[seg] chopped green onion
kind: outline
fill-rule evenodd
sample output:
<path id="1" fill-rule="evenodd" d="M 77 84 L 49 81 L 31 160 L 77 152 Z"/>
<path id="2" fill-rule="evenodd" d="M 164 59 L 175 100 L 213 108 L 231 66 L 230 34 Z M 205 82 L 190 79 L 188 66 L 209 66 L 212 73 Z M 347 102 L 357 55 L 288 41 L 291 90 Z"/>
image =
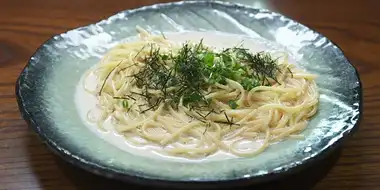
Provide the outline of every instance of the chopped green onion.
<path id="1" fill-rule="evenodd" d="M 215 58 L 213 53 L 206 53 L 203 58 L 204 63 L 209 67 L 212 67 L 214 64 L 214 58 Z"/>
<path id="2" fill-rule="evenodd" d="M 267 53 L 252 53 L 247 49 L 239 47 L 235 47 L 226 49 L 221 52 L 214 52 L 203 45 L 202 40 L 197 44 L 185 43 L 176 53 L 170 52 L 163 52 L 158 48 L 152 45 L 150 49 L 149 55 L 144 58 L 145 65 L 138 74 L 132 76 L 136 81 L 136 85 L 144 90 L 139 94 L 150 104 L 150 109 L 154 109 L 158 106 L 158 102 L 164 101 L 172 105 L 178 105 L 182 96 L 184 105 L 188 105 L 192 107 L 197 107 L 208 106 L 209 102 L 202 93 L 206 89 L 211 85 L 217 83 L 227 85 L 227 79 L 233 80 L 241 84 L 245 90 L 250 90 L 255 87 L 261 85 L 270 85 L 273 80 L 277 82 L 276 77 L 279 70 L 276 59 L 272 59 L 271 55 Z M 158 90 L 162 92 L 158 95 L 149 93 L 149 89 Z M 238 107 L 235 101 L 229 101 L 230 107 L 234 109 Z M 123 107 L 128 107 L 128 102 L 123 103 Z M 172 67 L 168 67 L 166 62 L 171 63 Z M 169 87 L 173 90 L 168 91 Z"/>
<path id="3" fill-rule="evenodd" d="M 228 104 L 231 108 L 231 109 L 235 109 L 239 106 L 238 105 L 235 100 L 230 100 L 229 99 Z"/>
<path id="4" fill-rule="evenodd" d="M 169 59 L 169 56 L 165 54 L 163 54 L 162 56 L 161 54 L 161 59 L 165 61 Z"/>
<path id="5" fill-rule="evenodd" d="M 128 101 L 127 100 L 123 100 L 122 103 L 123 108 L 128 108 Z"/>

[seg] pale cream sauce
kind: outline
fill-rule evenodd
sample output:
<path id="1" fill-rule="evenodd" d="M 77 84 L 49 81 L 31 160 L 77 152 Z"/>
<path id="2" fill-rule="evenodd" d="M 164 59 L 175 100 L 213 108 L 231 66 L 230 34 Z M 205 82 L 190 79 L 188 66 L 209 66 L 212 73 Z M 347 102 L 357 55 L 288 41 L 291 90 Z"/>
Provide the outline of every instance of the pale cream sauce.
<path id="1" fill-rule="evenodd" d="M 81 118 L 90 131 L 91 131 L 102 139 L 123 150 L 133 154 L 161 159 L 168 159 L 170 160 L 191 162 L 220 160 L 232 158 L 236 158 L 236 156 L 224 151 L 218 151 L 217 153 L 201 159 L 189 159 L 164 155 L 157 152 L 161 147 L 155 145 L 135 146 L 127 142 L 125 138 L 114 130 L 109 118 L 103 126 L 107 131 L 100 130 L 96 124 L 97 123 L 90 122 L 87 118 L 87 113 L 91 110 L 96 110 L 97 100 L 96 96 L 84 90 L 83 85 L 83 81 L 89 89 L 95 89 L 96 85 L 96 80 L 94 75 L 90 75 L 85 82 L 82 76 L 82 80 L 78 83 L 75 98 L 76 105 Z M 253 52 L 268 51 L 278 52 L 278 49 L 272 47 L 266 42 L 262 40 L 257 40 L 244 36 L 223 33 L 207 32 L 186 32 L 182 33 L 178 33 L 164 34 L 168 39 L 175 42 L 182 43 L 188 41 L 200 42 L 199 40 L 203 39 L 204 44 L 214 47 L 217 49 L 232 47 L 241 44 L 246 48 L 248 48 Z M 263 142 L 258 141 L 256 142 L 243 142 L 239 145 L 243 149 L 251 149 L 258 146 Z"/>

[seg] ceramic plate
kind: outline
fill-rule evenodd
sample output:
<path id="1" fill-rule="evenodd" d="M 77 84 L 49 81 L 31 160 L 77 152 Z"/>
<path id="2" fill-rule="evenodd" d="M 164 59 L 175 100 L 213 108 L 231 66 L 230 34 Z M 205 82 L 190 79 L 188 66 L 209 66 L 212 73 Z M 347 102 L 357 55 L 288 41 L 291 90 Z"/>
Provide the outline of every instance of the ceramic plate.
<path id="1" fill-rule="evenodd" d="M 306 164 L 310 163 L 338 145 L 355 129 L 361 114 L 361 85 L 357 71 L 345 57 L 340 49 L 324 36 L 280 14 L 265 10 L 254 9 L 246 6 L 220 2 L 185 1 L 176 3 L 160 4 L 121 12 L 107 19 L 91 25 L 79 28 L 54 36 L 41 46 L 32 57 L 18 79 L 16 89 L 18 103 L 23 117 L 51 149 L 68 161 L 89 171 L 109 177 L 120 179 L 130 179 L 149 180 L 160 183 L 202 182 L 218 182 L 245 179 L 257 182 L 270 179 L 285 173 L 295 171 Z M 280 46 L 290 53 L 299 66 L 310 72 L 319 75 L 317 82 L 321 94 L 318 114 L 313 118 L 304 132 L 305 140 L 286 140 L 272 146 L 256 157 L 193 163 L 154 159 L 123 151 L 98 137 L 85 126 L 77 111 L 74 101 L 76 86 L 85 71 L 96 64 L 104 53 L 115 44 L 136 35 L 136 24 L 154 33 L 161 33 L 194 31 L 209 32 L 222 32 L 247 36 L 251 38 L 264 39 Z"/>

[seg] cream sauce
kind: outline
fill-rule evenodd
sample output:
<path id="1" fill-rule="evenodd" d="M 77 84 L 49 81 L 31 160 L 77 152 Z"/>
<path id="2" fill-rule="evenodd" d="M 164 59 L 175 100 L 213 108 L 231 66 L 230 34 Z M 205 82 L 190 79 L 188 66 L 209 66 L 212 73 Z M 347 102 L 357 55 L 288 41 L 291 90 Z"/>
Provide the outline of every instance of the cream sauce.
<path id="1" fill-rule="evenodd" d="M 96 124 L 96 123 L 91 122 L 86 118 L 90 110 L 96 110 L 97 100 L 96 96 L 88 92 L 83 87 L 84 83 L 88 89 L 95 89 L 96 85 L 96 79 L 94 75 L 90 75 L 85 82 L 83 76 L 77 87 L 75 97 L 75 102 L 81 118 L 90 131 L 91 131 L 102 139 L 124 151 L 134 154 L 151 157 L 159 159 L 166 159 L 174 161 L 179 161 L 194 162 L 205 161 L 220 160 L 232 158 L 236 158 L 236 156 L 224 151 L 219 151 L 212 155 L 199 159 L 190 159 L 164 155 L 157 152 L 161 147 L 153 145 L 136 146 L 128 142 L 124 137 L 115 131 L 109 119 L 105 122 L 104 127 L 107 131 L 100 130 Z M 262 40 L 257 40 L 244 36 L 223 33 L 207 32 L 186 32 L 182 33 L 176 33 L 164 34 L 170 40 L 179 43 L 190 41 L 199 42 L 202 38 L 205 45 L 211 46 L 217 49 L 232 47 L 241 44 L 246 48 L 249 48 L 252 52 L 267 51 L 278 52 L 278 48 L 273 47 L 268 43 Z M 247 148 L 259 147 L 261 141 L 247 143 L 247 141 L 237 145 L 244 149 Z M 97 113 L 92 113 L 96 117 Z"/>

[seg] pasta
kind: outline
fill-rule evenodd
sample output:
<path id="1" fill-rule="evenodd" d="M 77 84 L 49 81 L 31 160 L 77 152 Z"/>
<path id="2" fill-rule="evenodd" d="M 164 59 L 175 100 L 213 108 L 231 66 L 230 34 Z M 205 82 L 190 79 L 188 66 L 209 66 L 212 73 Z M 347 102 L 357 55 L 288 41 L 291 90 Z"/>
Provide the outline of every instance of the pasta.
<path id="1" fill-rule="evenodd" d="M 86 75 L 93 74 L 97 79 L 97 85 L 95 89 L 90 89 L 84 81 L 83 86 L 87 91 L 97 97 L 100 113 L 97 117 L 92 117 L 92 110 L 87 114 L 90 121 L 96 122 L 100 129 L 104 130 L 103 123 L 107 120 L 111 120 L 114 128 L 129 142 L 140 146 L 155 145 L 160 147 L 160 153 L 173 156 L 191 158 L 201 158 L 214 154 L 218 151 L 224 151 L 240 157 L 249 157 L 261 153 L 272 143 L 288 138 L 304 138 L 299 133 L 305 129 L 310 118 L 317 112 L 319 95 L 314 80 L 317 76 L 301 70 L 289 63 L 286 53 L 276 60 L 271 54 L 265 52 L 253 53 L 241 45 L 221 50 L 216 50 L 200 42 L 179 44 L 167 40 L 164 35 L 152 35 L 143 29 L 138 27 L 140 41 L 124 43 L 118 45 L 111 49 L 97 65 L 89 70 Z"/>

